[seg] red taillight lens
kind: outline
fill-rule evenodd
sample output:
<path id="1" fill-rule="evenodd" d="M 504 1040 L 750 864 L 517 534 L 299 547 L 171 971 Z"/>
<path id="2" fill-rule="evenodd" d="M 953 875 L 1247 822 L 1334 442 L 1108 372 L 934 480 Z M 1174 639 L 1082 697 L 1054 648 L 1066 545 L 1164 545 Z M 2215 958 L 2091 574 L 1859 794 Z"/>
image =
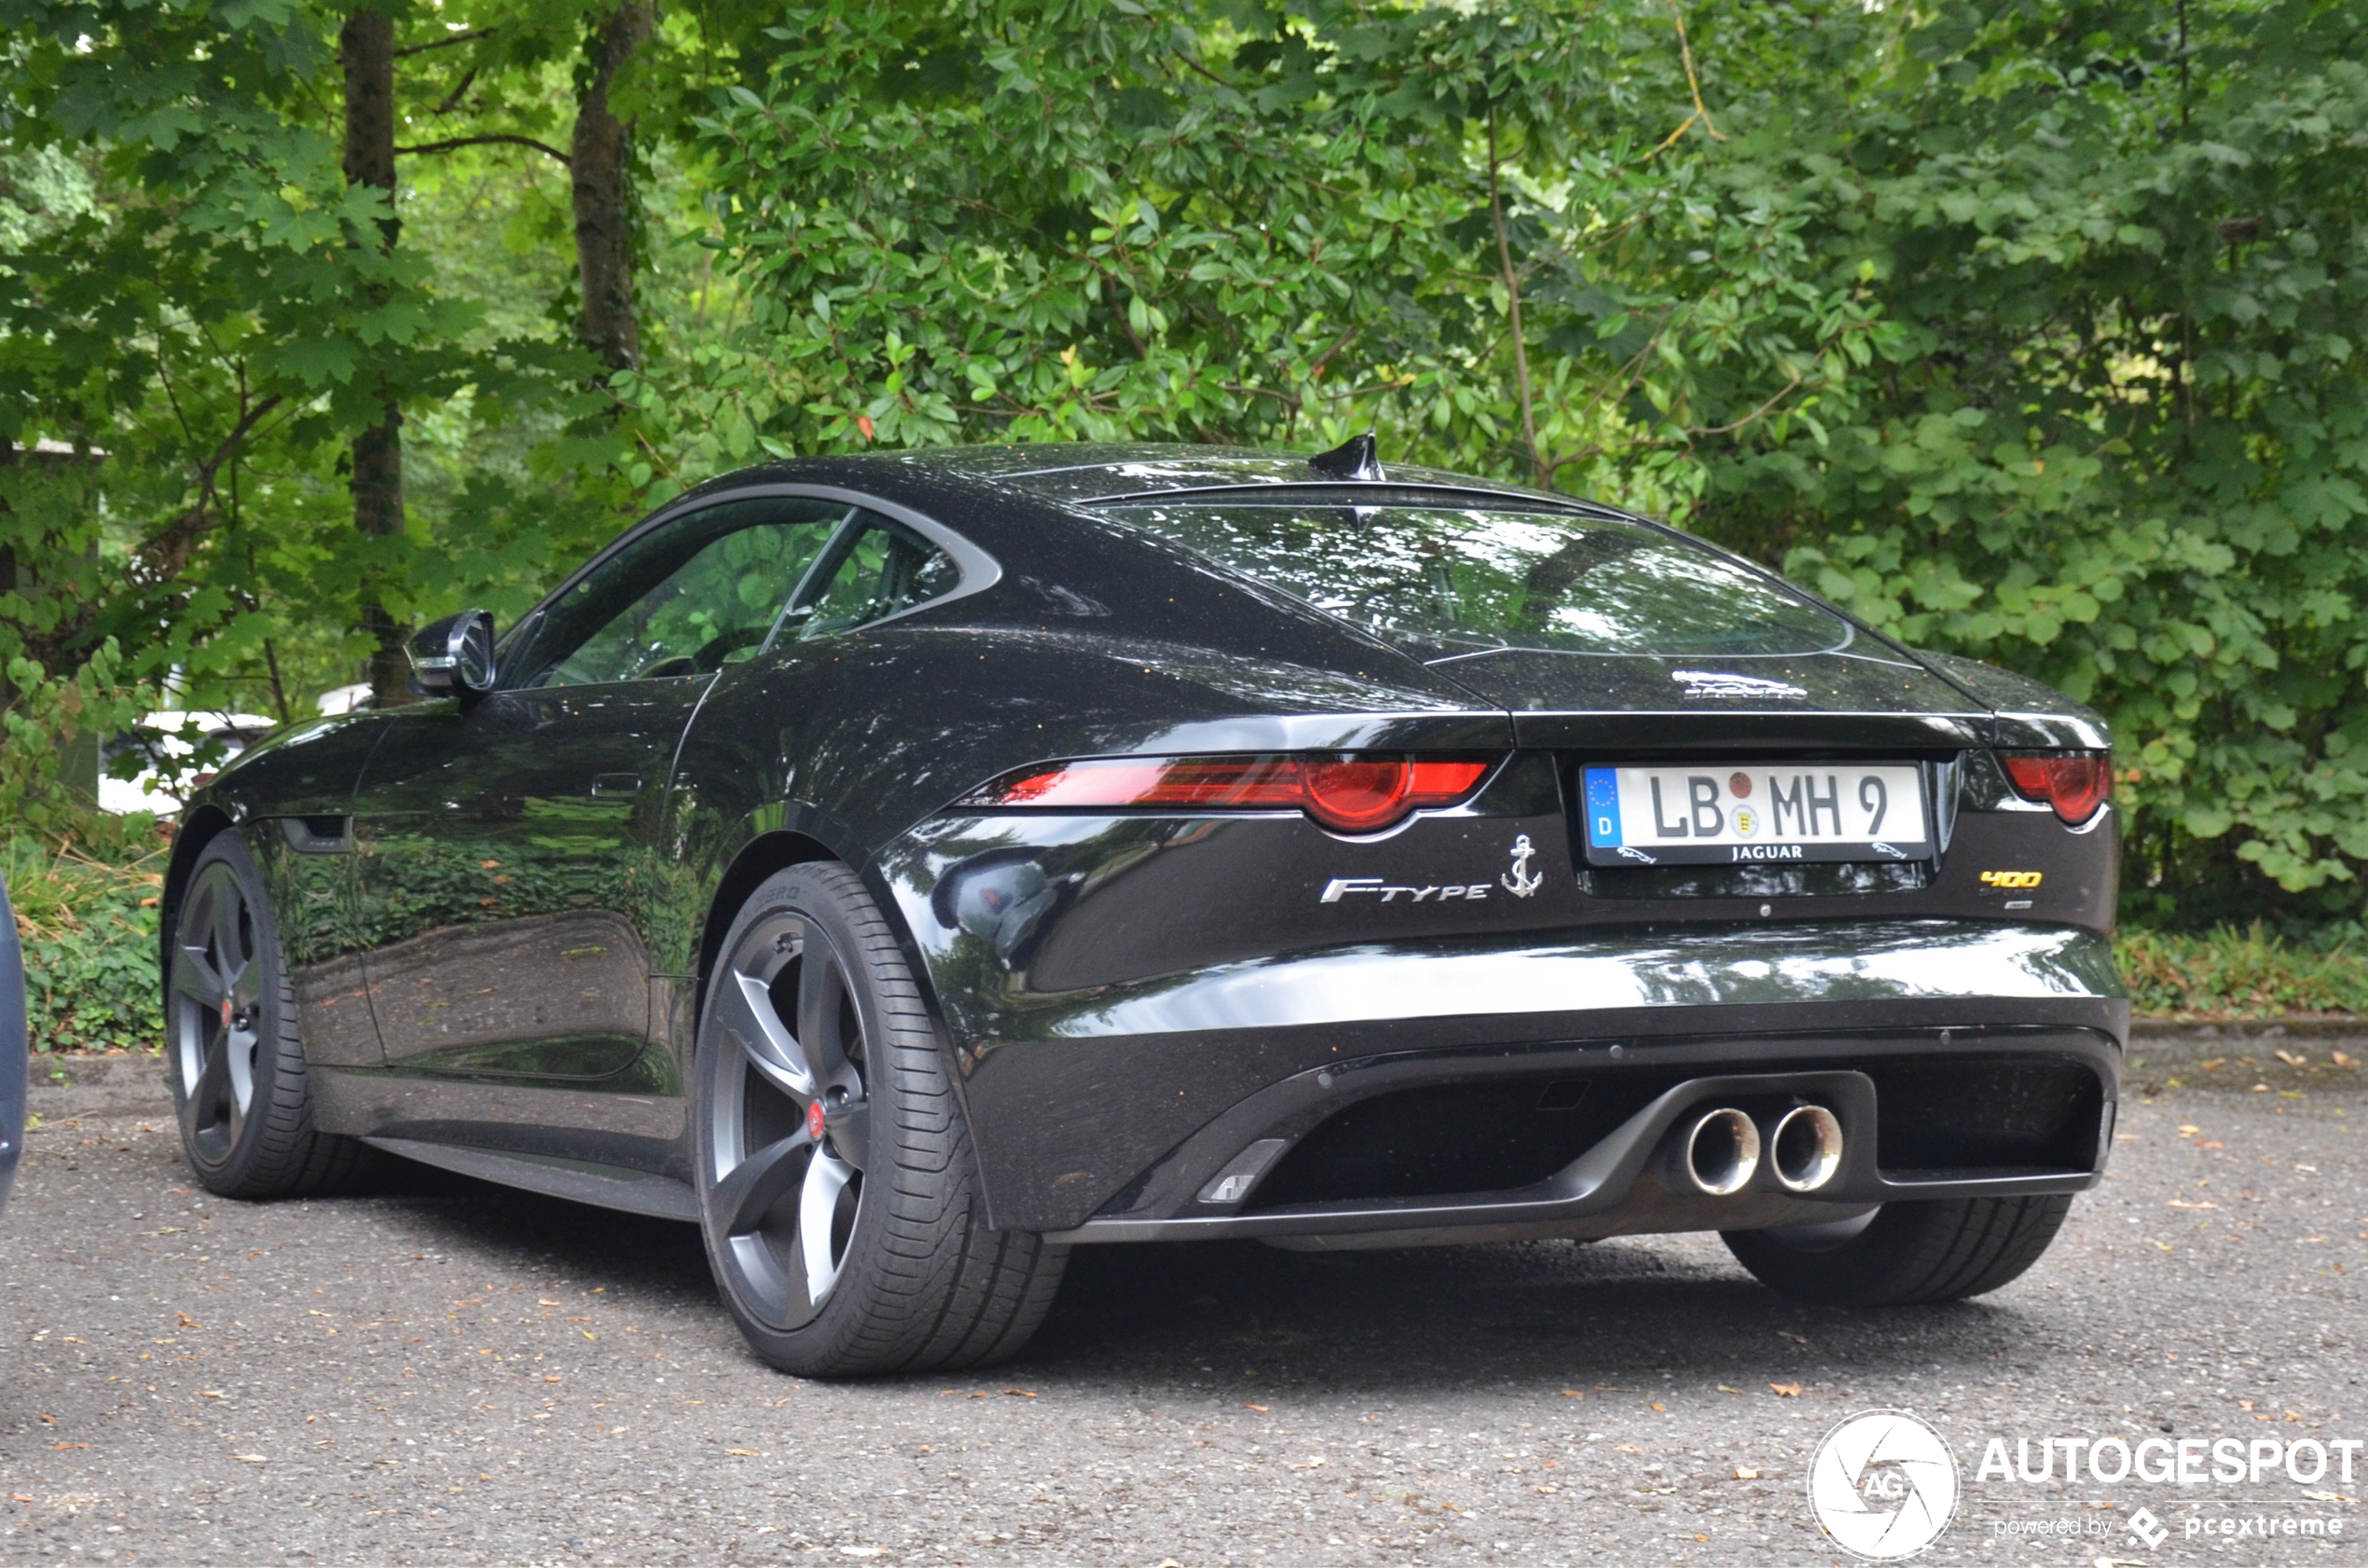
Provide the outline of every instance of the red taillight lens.
<path id="1" fill-rule="evenodd" d="M 2110 754 L 2008 755 L 2001 759 L 2014 788 L 2027 799 L 2050 805 L 2060 819 L 2074 826 L 2087 821 L 2111 794 Z"/>
<path id="2" fill-rule="evenodd" d="M 1221 757 L 1081 760 L 1011 777 L 976 792 L 964 805 L 1049 809 L 1171 806 L 1208 809 L 1301 809 L 1321 824 L 1340 832 L 1363 834 L 1389 827 L 1412 810 L 1451 805 L 1466 797 L 1491 765 L 1480 760 L 1421 760 L 1398 756 L 1297 757 L 1285 754 Z"/>

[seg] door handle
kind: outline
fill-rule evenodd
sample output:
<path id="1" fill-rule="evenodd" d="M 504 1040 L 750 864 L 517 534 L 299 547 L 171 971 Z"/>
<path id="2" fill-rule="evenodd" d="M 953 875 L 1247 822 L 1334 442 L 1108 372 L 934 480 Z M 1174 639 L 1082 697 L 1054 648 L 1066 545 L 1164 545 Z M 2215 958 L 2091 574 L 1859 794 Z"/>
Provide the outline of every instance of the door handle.
<path id="1" fill-rule="evenodd" d="M 627 795 L 639 793 L 641 788 L 641 779 L 637 774 L 602 774 L 595 777 L 590 788 L 592 796 Z"/>

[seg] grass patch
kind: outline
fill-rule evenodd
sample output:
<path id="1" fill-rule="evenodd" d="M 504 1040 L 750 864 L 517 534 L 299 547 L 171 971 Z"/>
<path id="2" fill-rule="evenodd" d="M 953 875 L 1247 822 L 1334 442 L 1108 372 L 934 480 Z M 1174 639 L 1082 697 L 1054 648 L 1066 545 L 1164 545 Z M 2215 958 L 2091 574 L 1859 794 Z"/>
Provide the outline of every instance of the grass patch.
<path id="1" fill-rule="evenodd" d="M 25 961 L 29 1040 L 34 1052 L 158 1050 L 163 1030 L 157 965 L 158 903 L 166 857 L 162 845 L 117 857 L 89 856 L 69 840 L 62 847 L 27 839 L 0 844 L 0 876 L 4 874 Z"/>
<path id="2" fill-rule="evenodd" d="M 2368 950 L 2356 935 L 2321 944 L 2281 938 L 2256 923 L 2248 928 L 2224 927 L 2196 935 L 2140 930 L 2123 932 L 2116 944 L 2120 967 L 2138 1015 L 2161 1017 L 2263 1018 L 2299 1013 L 2368 1013 Z"/>

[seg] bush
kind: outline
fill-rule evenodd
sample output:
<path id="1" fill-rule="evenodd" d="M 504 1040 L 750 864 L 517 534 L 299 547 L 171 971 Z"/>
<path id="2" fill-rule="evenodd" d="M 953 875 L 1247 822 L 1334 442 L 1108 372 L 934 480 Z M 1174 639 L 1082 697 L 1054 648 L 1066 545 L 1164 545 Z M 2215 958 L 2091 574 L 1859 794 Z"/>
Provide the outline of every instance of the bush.
<path id="1" fill-rule="evenodd" d="M 0 846 L 0 875 L 5 875 L 24 955 L 30 1045 L 34 1052 L 158 1050 L 164 1038 L 157 966 L 158 904 L 165 855 L 154 839 L 117 859 L 85 854 L 71 836 L 56 846 L 23 838 Z"/>
<path id="2" fill-rule="evenodd" d="M 2258 922 L 2246 928 L 2223 927 L 2192 936 L 2145 930 L 2125 932 L 2117 944 L 2120 966 L 2138 1013 L 2150 1016 L 2259 1017 L 2298 1012 L 2368 1013 L 2368 951 L 2356 935 L 2321 944 L 2292 941 L 2269 932 Z"/>

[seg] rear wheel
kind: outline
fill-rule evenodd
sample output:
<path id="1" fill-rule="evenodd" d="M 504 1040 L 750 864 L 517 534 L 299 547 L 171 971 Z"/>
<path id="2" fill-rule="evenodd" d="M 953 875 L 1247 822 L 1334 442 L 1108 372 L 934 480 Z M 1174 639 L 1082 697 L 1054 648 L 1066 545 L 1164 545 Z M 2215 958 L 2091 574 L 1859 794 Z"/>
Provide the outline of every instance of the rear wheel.
<path id="1" fill-rule="evenodd" d="M 185 1153 L 203 1186 L 222 1197 L 266 1198 L 317 1192 L 348 1183 L 360 1172 L 366 1149 L 355 1140 L 320 1132 L 313 1125 L 310 1083 L 275 922 L 255 864 L 235 832 L 224 832 L 202 849 L 178 907 L 165 980 L 166 1056 Z"/>
<path id="2" fill-rule="evenodd" d="M 807 1376 L 853 1375 L 979 1365 L 1015 1354 L 1037 1327 L 1056 1291 L 1067 1251 L 1032 1234 L 989 1231 L 976 1188 L 967 1128 L 917 989 L 884 918 L 856 875 L 837 864 L 805 864 L 778 873 L 751 894 L 726 937 L 702 1012 L 695 1084 L 698 1193 L 709 1261 L 727 1306 L 754 1350 L 773 1365 Z"/>
<path id="3" fill-rule="evenodd" d="M 1860 1307 L 1927 1303 L 1959 1300 L 1996 1290 L 2025 1272 L 2050 1245 L 2069 1211 L 2070 1194 L 2024 1198 L 1980 1198 L 1890 1204 L 1856 1222 L 1723 1234 L 1734 1258 L 1764 1284 L 1791 1298 L 1818 1304 Z"/>

